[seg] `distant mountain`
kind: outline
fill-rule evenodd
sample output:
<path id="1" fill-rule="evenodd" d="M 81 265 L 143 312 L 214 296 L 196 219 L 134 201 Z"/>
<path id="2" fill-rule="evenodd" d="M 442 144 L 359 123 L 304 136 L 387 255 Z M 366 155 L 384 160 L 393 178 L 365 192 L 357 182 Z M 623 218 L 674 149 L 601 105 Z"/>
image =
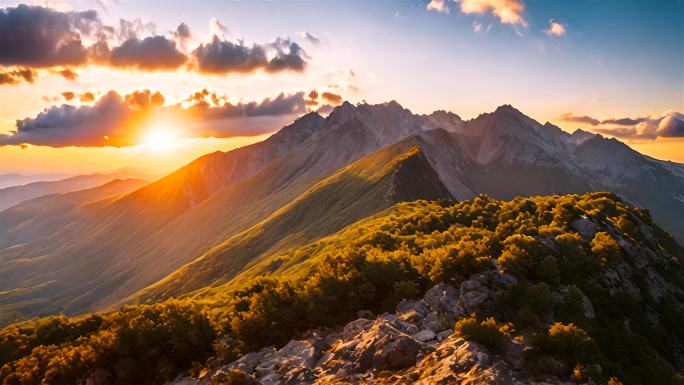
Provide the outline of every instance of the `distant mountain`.
<path id="1" fill-rule="evenodd" d="M 26 242 L 55 233 L 78 217 L 83 212 L 108 203 L 123 195 L 143 186 L 149 182 L 139 179 L 116 179 L 102 185 L 88 189 L 59 194 L 50 194 L 28 200 L 10 208 L 0 212 L 0 248 L 5 249 Z M 6 323 L 25 317 L 25 312 L 13 310 L 17 307 L 21 310 L 21 304 L 26 302 L 33 303 L 38 298 L 51 295 L 49 291 L 49 285 L 38 284 L 31 286 L 18 286 L 14 289 L 0 293 L 0 306 L 3 310 L 0 314 L 0 323 Z M 30 271 L 21 269 L 30 268 L 30 265 L 21 266 L 21 260 L 16 260 L 17 265 L 8 266 L 22 277 L 30 275 Z M 35 314 L 49 314 L 54 310 L 49 305 L 45 306 L 42 302 L 38 301 L 41 305 L 35 309 Z"/>
<path id="2" fill-rule="evenodd" d="M 51 176 L 45 176 L 49 179 L 21 185 L 17 185 L 0 189 L 0 211 L 13 206 L 27 200 L 45 195 L 68 192 L 91 188 L 116 179 L 134 178 L 143 179 L 149 179 L 149 175 L 133 169 L 124 169 L 106 173 L 99 173 L 84 175 L 79 175 L 63 179 L 51 180 Z"/>
<path id="3" fill-rule="evenodd" d="M 212 284 L 227 284 L 242 271 L 264 261 L 275 251 L 333 233 L 349 223 L 401 200 L 442 196 L 442 187 L 456 200 L 469 199 L 481 193 L 504 199 L 520 196 L 578 193 L 590 191 L 615 191 L 636 206 L 649 208 L 655 220 L 679 239 L 684 239 L 684 166 L 646 157 L 617 141 L 579 130 L 570 134 L 549 123 L 540 124 L 509 105 L 500 107 L 495 111 L 465 122 L 456 114 L 443 111 L 417 116 L 394 101 L 376 105 L 343 103 L 325 118 L 315 113 L 305 115 L 264 141 L 231 151 L 208 154 L 162 178 L 113 201 L 82 207 L 56 230 L 32 233 L 32 238 L 6 242 L 0 256 L 0 291 L 40 287 L 46 288 L 35 299 L 28 294 L 20 303 L 9 300 L 3 305 L 28 316 L 40 311 L 74 314 L 106 308 L 131 298 L 141 300 L 186 294 Z M 364 172 L 385 177 L 367 179 Z M 411 162 L 398 162 L 405 157 Z"/>
<path id="4" fill-rule="evenodd" d="M 44 182 L 60 180 L 73 176 L 73 174 L 57 173 L 26 174 L 16 173 L 5 173 L 0 175 L 0 189 L 16 186 L 23 185 L 30 183 L 43 181 Z"/>

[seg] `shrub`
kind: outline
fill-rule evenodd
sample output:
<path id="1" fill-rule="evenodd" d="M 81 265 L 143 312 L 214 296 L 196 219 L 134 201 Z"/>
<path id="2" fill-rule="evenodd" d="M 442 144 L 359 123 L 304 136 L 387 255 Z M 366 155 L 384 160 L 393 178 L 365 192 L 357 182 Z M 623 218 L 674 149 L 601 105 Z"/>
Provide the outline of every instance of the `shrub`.
<path id="1" fill-rule="evenodd" d="M 533 327 L 539 324 L 541 320 L 551 312 L 553 308 L 553 298 L 548 285 L 542 282 L 534 284 L 526 281 L 520 281 L 508 289 L 503 295 L 496 299 L 497 308 L 501 309 L 507 320 L 512 320 L 516 327 L 520 329 L 524 328 Z"/>
<path id="2" fill-rule="evenodd" d="M 616 240 L 606 232 L 597 232 L 591 242 L 591 251 L 597 256 L 603 268 L 620 260 L 620 246 Z"/>
<path id="3" fill-rule="evenodd" d="M 501 353 L 506 348 L 512 329 L 511 324 L 500 324 L 493 318 L 488 318 L 480 322 L 475 317 L 461 318 L 455 325 L 455 332 L 458 336 L 467 340 L 482 344 L 491 351 L 497 353 Z"/>

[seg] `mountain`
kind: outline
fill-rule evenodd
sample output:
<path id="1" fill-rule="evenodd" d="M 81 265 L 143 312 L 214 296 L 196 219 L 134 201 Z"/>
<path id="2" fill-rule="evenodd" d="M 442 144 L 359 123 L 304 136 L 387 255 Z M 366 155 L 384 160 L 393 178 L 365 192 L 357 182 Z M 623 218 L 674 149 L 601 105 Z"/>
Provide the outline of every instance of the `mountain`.
<path id="1" fill-rule="evenodd" d="M 73 176 L 73 175 L 62 173 L 50 173 L 32 174 L 10 173 L 0 174 L 0 189 L 27 184 L 35 182 L 46 181 L 44 182 L 60 180 Z"/>
<path id="2" fill-rule="evenodd" d="M 445 110 L 417 116 L 394 101 L 376 105 L 343 103 L 325 118 L 315 113 L 305 115 L 262 142 L 231 151 L 208 154 L 166 176 L 113 201 L 81 208 L 55 231 L 36 232 L 32 238 L 8 242 L 0 252 L 0 291 L 44 287 L 45 296 L 25 297 L 21 305 L 9 300 L 3 305 L 27 316 L 49 312 L 75 314 L 107 308 L 128 300 L 158 299 L 170 294 L 183 296 L 209 285 L 236 285 L 230 279 L 243 279 L 241 268 L 258 272 L 277 250 L 327 235 L 394 202 L 418 198 L 422 192 L 434 193 L 438 181 L 455 200 L 469 199 L 483 193 L 505 200 L 518 196 L 578 193 L 590 191 L 618 191 L 629 203 L 650 209 L 654 219 L 679 239 L 684 239 L 684 200 L 681 195 L 684 178 L 684 166 L 649 158 L 614 140 L 581 131 L 570 134 L 549 123 L 540 124 L 509 105 L 467 121 Z M 417 147 L 417 159 L 424 159 L 421 172 L 398 172 L 394 185 L 400 193 L 392 194 L 385 178 L 367 185 L 349 174 L 351 166 L 370 156 L 383 158 L 386 151 L 399 157 L 405 156 L 413 147 Z M 342 202 L 360 202 L 343 211 L 340 205 L 320 206 L 322 218 L 305 215 L 334 197 Z M 365 166 L 378 175 L 386 175 L 365 162 Z M 389 193 L 394 199 L 382 201 L 380 195 Z M 383 164 L 401 164 L 387 158 Z"/>
<path id="3" fill-rule="evenodd" d="M 80 213 L 105 204 L 148 183 L 139 179 L 116 179 L 102 185 L 88 189 L 59 194 L 51 194 L 28 200 L 10 208 L 0 212 L 0 247 L 5 248 L 31 241 L 39 237 L 57 232 L 78 217 Z M 18 287 L 0 293 L 0 304 L 3 308 L 0 317 L 0 324 L 24 318 L 26 313 L 20 310 L 23 304 L 34 309 L 36 314 L 50 314 L 52 309 L 36 299 L 49 294 L 49 285 L 38 284 L 29 286 Z M 17 261 L 18 266 L 8 268 L 22 269 L 21 261 Z M 26 271 L 19 275 L 27 275 Z"/>
<path id="4" fill-rule="evenodd" d="M 169 300 L 77 317 L 49 317 L 0 328 L 0 383 L 57 384 L 63 383 L 208 385 L 225 384 L 495 384 L 680 385 L 684 368 L 684 285 L 683 248 L 654 223 L 648 212 L 625 204 L 615 193 L 594 193 L 521 198 L 503 201 L 483 195 L 461 202 L 423 200 L 400 203 L 352 223 L 336 233 L 289 246 L 274 253 L 269 274 L 253 279 L 236 290 L 218 286 L 190 298 Z M 353 175 L 376 180 L 373 186 L 400 186 L 405 177 L 430 176 L 431 193 L 444 194 L 413 138 L 405 147 L 394 145 L 359 161 L 337 174 L 342 179 Z M 310 191 L 314 196 L 332 184 L 332 192 L 339 192 L 334 178 Z M 292 214 L 317 218 L 319 210 Z M 387 160 L 388 165 L 365 164 L 369 161 Z M 228 252 L 223 245 L 217 253 Z"/>
<path id="5" fill-rule="evenodd" d="M 247 266 L 281 250 L 333 233 L 361 218 L 378 212 L 398 202 L 420 199 L 451 199 L 450 195 L 417 145 L 417 140 L 410 137 L 363 158 L 344 168 L 318 183 L 258 224 L 226 240 L 179 270 L 140 294 L 143 299 L 158 299 L 175 296 L 205 287 L 218 285 L 228 282 Z"/>
<path id="6" fill-rule="evenodd" d="M 48 234 L 59 230 L 63 225 L 71 222 L 73 217 L 78 215 L 79 211 L 92 204 L 104 204 L 104 202 L 135 190 L 145 185 L 147 181 L 139 179 L 115 179 L 102 185 L 88 189 L 64 193 L 51 194 L 27 200 L 17 205 L 0 212 L 0 233 L 4 234 L 0 241 L 0 248 L 27 242 L 44 234 Z"/>
<path id="7" fill-rule="evenodd" d="M 38 181 L 22 185 L 7 187 L 0 189 L 0 211 L 8 208 L 27 200 L 45 195 L 52 194 L 62 193 L 86 189 L 97 186 L 115 179 L 130 178 L 149 179 L 149 176 L 133 169 L 123 169 L 108 173 L 100 173 L 85 175 L 79 175 L 63 179 L 51 181 Z"/>

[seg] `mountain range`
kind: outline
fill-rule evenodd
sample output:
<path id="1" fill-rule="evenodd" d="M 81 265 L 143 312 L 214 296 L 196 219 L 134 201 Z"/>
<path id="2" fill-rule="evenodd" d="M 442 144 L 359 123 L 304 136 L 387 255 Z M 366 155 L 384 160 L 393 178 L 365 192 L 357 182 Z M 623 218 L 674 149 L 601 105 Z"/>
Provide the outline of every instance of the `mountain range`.
<path id="1" fill-rule="evenodd" d="M 151 301 L 211 291 L 217 288 L 236 288 L 243 282 L 288 263 L 290 270 L 306 269 L 305 255 L 288 260 L 278 257 L 281 253 L 335 233 L 362 218 L 374 215 L 398 202 L 425 199 L 465 200 L 483 193 L 502 200 L 522 196 L 584 193 L 590 191 L 613 191 L 635 206 L 649 209 L 655 221 L 680 241 L 684 239 L 684 165 L 657 160 L 638 153 L 620 141 L 579 130 L 570 134 L 549 123 L 541 124 L 508 105 L 466 121 L 451 112 L 438 111 L 428 115 L 414 114 L 394 101 L 380 105 L 342 103 L 325 118 L 314 112 L 303 116 L 263 141 L 227 152 L 210 153 L 152 183 L 124 180 L 82 186 L 88 190 L 18 202 L 0 213 L 0 322 L 6 323 L 34 316 L 59 313 L 76 314 L 111 308 L 123 303 Z"/>

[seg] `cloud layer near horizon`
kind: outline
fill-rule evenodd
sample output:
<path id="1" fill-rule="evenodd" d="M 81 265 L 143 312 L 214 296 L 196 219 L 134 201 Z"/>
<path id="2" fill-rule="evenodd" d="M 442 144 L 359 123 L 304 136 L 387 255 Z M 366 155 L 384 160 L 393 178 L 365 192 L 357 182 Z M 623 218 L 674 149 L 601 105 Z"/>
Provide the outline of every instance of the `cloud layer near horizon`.
<path id="1" fill-rule="evenodd" d="M 321 93 L 322 98 L 318 100 L 318 91 L 283 93 L 262 100 L 232 103 L 224 96 L 205 89 L 194 93 L 183 101 L 173 104 L 165 104 L 165 97 L 160 93 L 145 89 L 122 96 L 115 91 L 109 91 L 92 104 L 76 106 L 71 104 L 55 105 L 45 109 L 34 117 L 17 120 L 14 132 L 0 135 L 0 145 L 34 145 L 56 147 L 76 146 L 81 147 L 125 147 L 138 145 L 151 122 L 169 120 L 183 126 L 183 137 L 198 138 L 228 138 L 238 136 L 253 136 L 271 132 L 295 116 L 317 109 L 327 110 L 342 102 L 341 96 L 327 91 Z M 78 98 L 82 102 L 94 101 L 93 93 L 76 94 L 68 91 L 60 94 L 67 102 L 74 101 Z M 311 98 L 312 92 L 316 93 L 316 98 Z"/>
<path id="2" fill-rule="evenodd" d="M 137 20 L 120 20 L 118 26 L 110 26 L 103 24 L 97 11 L 63 12 L 40 6 L 22 5 L 0 9 L 0 66 L 5 68 L 0 73 L 0 84 L 14 84 L 35 79 L 35 69 L 49 69 L 69 79 L 75 79 L 75 73 L 70 69 L 90 65 L 97 65 L 146 71 L 166 71 L 184 68 L 210 74 L 245 73 L 260 70 L 270 73 L 285 71 L 302 71 L 306 68 L 308 57 L 300 45 L 288 38 L 276 38 L 273 42 L 248 46 L 241 40 L 235 42 L 227 40 L 220 31 L 214 33 L 207 42 L 201 43 L 191 50 L 186 47 L 191 35 L 190 27 L 183 22 L 168 36 L 154 33 L 155 27 L 153 23 Z M 33 77 L 24 76 L 27 70 L 33 71 Z M 313 35 L 306 33 L 304 39 L 311 41 Z M 217 20 L 212 20 L 214 24 L 223 25 Z"/>
<path id="3" fill-rule="evenodd" d="M 562 121 L 582 124 L 592 126 L 591 130 L 604 134 L 627 139 L 655 139 L 658 137 L 684 137 L 684 115 L 678 112 L 670 112 L 658 117 L 618 118 L 614 118 L 601 120 L 585 115 L 575 115 L 571 113 L 562 114 L 560 118 Z"/>

